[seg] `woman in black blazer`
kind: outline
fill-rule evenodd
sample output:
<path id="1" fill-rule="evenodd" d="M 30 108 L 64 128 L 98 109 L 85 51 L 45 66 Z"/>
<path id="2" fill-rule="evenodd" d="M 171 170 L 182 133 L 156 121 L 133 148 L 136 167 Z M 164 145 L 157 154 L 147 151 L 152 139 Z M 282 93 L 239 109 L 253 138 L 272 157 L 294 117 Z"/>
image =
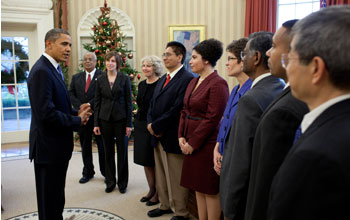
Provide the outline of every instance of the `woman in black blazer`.
<path id="1" fill-rule="evenodd" d="M 100 77 L 97 78 L 96 85 L 95 98 L 94 133 L 97 135 L 101 134 L 103 140 L 105 151 L 105 166 L 106 180 L 105 178 L 106 187 L 105 191 L 108 193 L 113 191 L 116 186 L 115 151 L 114 145 L 116 142 L 117 148 L 117 160 L 118 182 L 118 186 L 120 193 L 125 193 L 128 182 L 128 156 L 127 147 L 128 137 L 130 136 L 132 124 L 132 107 L 131 86 L 129 77 L 120 72 L 121 58 L 117 52 L 113 51 L 105 54 L 105 61 L 107 73 L 103 73 Z"/>

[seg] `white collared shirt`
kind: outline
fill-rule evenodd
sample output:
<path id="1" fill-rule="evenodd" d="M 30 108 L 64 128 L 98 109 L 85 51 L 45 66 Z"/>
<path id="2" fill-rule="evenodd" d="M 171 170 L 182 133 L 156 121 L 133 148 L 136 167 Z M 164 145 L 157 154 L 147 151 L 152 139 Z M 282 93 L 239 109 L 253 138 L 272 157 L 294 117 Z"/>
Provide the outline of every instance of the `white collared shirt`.
<path id="1" fill-rule="evenodd" d="M 85 69 L 86 77 L 86 81 L 87 81 L 89 73 L 91 76 L 91 80 L 92 80 L 96 71 L 96 68 L 93 68 L 95 69 L 90 72 L 90 73 L 86 70 Z"/>
<path id="2" fill-rule="evenodd" d="M 43 55 L 44 56 L 48 59 L 57 71 L 60 76 L 61 78 L 61 76 L 57 68 L 58 68 L 59 63 L 53 58 L 51 56 L 44 52 Z"/>
<path id="3" fill-rule="evenodd" d="M 285 85 L 284 89 L 282 90 L 284 90 L 289 87 L 289 83 L 288 81 Z"/>
<path id="4" fill-rule="evenodd" d="M 265 78 L 271 75 L 271 73 L 267 73 L 263 74 L 254 79 L 254 81 L 252 83 L 251 88 L 252 88 L 260 81 L 264 78 Z"/>
<path id="5" fill-rule="evenodd" d="M 170 72 L 165 73 L 168 75 L 169 73 L 170 77 L 170 81 L 172 79 L 183 66 L 182 64 L 179 68 L 170 73 Z"/>
<path id="6" fill-rule="evenodd" d="M 320 105 L 319 106 L 308 113 L 304 115 L 301 125 L 301 132 L 304 133 L 309 127 L 317 118 L 319 116 L 327 109 L 333 105 L 344 100 L 349 99 L 350 99 L 350 94 L 344 94 L 346 95 L 342 95 L 329 100 Z"/>

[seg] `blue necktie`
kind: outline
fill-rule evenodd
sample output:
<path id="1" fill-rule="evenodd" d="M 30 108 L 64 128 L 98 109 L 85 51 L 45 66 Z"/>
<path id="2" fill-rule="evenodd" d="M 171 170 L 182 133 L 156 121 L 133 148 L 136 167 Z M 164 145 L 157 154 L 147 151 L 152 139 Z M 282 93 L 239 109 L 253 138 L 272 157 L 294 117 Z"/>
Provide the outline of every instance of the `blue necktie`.
<path id="1" fill-rule="evenodd" d="M 302 133 L 301 132 L 301 124 L 296 131 L 295 136 L 293 142 L 293 144 L 299 139 Z"/>
<path id="2" fill-rule="evenodd" d="M 64 79 L 62 71 L 60 67 L 60 65 L 58 65 L 57 69 L 63 81 L 64 81 Z"/>

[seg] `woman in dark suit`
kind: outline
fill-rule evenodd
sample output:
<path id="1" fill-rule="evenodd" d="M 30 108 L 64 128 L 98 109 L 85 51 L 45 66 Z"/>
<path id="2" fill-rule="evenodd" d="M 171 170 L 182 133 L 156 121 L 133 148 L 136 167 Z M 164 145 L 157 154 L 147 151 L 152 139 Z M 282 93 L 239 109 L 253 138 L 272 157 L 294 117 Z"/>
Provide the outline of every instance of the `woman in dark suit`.
<path id="1" fill-rule="evenodd" d="M 102 135 L 105 151 L 105 166 L 106 180 L 105 178 L 106 187 L 105 191 L 108 193 L 114 190 L 116 186 L 115 151 L 115 142 L 117 146 L 117 159 L 118 181 L 118 186 L 120 193 L 125 193 L 128 182 L 128 165 L 127 138 L 130 136 L 132 124 L 132 109 L 131 86 L 129 77 L 120 72 L 121 58 L 117 52 L 113 51 L 105 54 L 105 62 L 107 72 L 98 77 L 96 83 L 95 101 L 94 132 L 97 135 Z"/>
<path id="2" fill-rule="evenodd" d="M 200 42 L 193 50 L 190 65 L 193 72 L 198 73 L 199 77 L 192 80 L 187 88 L 184 99 L 184 106 L 181 115 L 178 136 L 181 149 L 185 155 L 182 172 L 181 185 L 196 192 L 196 198 L 197 202 L 199 219 L 219 220 L 221 212 L 219 196 L 219 177 L 213 169 L 213 153 L 219 128 L 219 124 L 228 98 L 229 92 L 227 82 L 221 77 L 217 73 L 214 69 L 217 61 L 221 56 L 223 52 L 222 42 L 214 39 L 210 39 Z"/>
<path id="3" fill-rule="evenodd" d="M 155 205 L 159 203 L 158 196 L 156 189 L 155 176 L 155 171 L 154 148 L 151 144 L 151 136 L 147 128 L 147 114 L 152 96 L 155 88 L 162 73 L 164 68 L 162 62 L 160 58 L 156 56 L 146 56 L 141 60 L 142 66 L 142 72 L 146 79 L 140 82 L 138 86 L 138 93 L 136 101 L 137 101 L 138 109 L 137 113 L 135 117 L 134 150 L 134 163 L 144 166 L 145 173 L 149 187 L 149 191 L 147 195 L 141 198 L 140 202 L 146 202 L 147 206 Z"/>

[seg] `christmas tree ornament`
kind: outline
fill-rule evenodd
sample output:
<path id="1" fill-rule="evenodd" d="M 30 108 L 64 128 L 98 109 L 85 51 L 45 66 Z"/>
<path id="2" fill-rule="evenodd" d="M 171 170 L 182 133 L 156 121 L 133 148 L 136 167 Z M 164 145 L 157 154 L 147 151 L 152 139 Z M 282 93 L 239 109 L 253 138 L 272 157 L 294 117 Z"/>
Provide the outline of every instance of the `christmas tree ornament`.
<path id="1" fill-rule="evenodd" d="M 97 48 L 95 51 L 95 54 L 98 54 L 99 52 L 99 50 Z"/>
<path id="2" fill-rule="evenodd" d="M 138 81 L 141 77 L 141 75 L 139 73 L 137 76 Z"/>
<path id="3" fill-rule="evenodd" d="M 118 55 L 122 55 L 122 53 L 120 51 L 116 53 L 118 53 Z"/>
<path id="4" fill-rule="evenodd" d="M 129 59 L 132 59 L 133 58 L 133 54 L 131 53 L 129 53 L 128 56 Z"/>
<path id="5" fill-rule="evenodd" d="M 104 16 L 108 19 L 110 18 L 110 15 L 108 13 Z"/>
<path id="6" fill-rule="evenodd" d="M 110 46 L 111 45 L 111 41 L 109 40 L 107 40 L 106 43 L 107 46 Z"/>
<path id="7" fill-rule="evenodd" d="M 107 26 L 107 22 L 105 20 L 103 23 L 103 26 Z"/>
<path id="8" fill-rule="evenodd" d="M 129 75 L 130 79 L 134 79 L 134 74 L 131 74 Z"/>

